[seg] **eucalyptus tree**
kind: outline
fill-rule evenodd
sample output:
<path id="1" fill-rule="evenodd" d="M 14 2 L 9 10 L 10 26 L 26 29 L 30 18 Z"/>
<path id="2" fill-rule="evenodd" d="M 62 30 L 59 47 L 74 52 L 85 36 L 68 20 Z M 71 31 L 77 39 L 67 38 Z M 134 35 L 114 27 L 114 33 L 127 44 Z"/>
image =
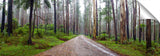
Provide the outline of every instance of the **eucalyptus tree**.
<path id="1" fill-rule="evenodd" d="M 120 21 L 121 25 L 120 28 L 121 26 L 120 31 L 121 31 L 120 34 L 120 40 L 121 44 L 125 43 L 126 41 L 127 36 L 126 35 L 126 27 L 125 29 L 126 22 L 125 24 L 126 20 L 125 12 L 126 14 L 125 9 L 125 0 L 121 0 L 120 2 L 121 10 L 121 17 Z"/>
<path id="2" fill-rule="evenodd" d="M 99 32 L 98 29 L 98 5 L 97 7 L 98 3 L 97 0 L 96 1 L 96 35 L 97 37 Z"/>
<path id="3" fill-rule="evenodd" d="M 128 0 L 124 0 L 126 1 L 126 18 L 127 30 L 127 38 L 129 41 L 129 13 L 128 4 Z"/>
<path id="4" fill-rule="evenodd" d="M 137 0 L 133 1 L 133 38 L 135 42 L 136 39 L 136 24 L 137 12 Z"/>
<path id="5" fill-rule="evenodd" d="M 146 44 L 147 52 L 149 53 L 150 50 L 149 50 L 151 47 L 151 19 L 147 19 L 147 21 L 146 25 L 147 23 L 146 32 L 147 30 L 146 35 Z"/>
<path id="6" fill-rule="evenodd" d="M 2 15 L 2 19 L 1 32 L 5 31 L 4 30 L 5 20 L 5 8 L 6 0 L 3 0 L 3 8 Z"/>
<path id="7" fill-rule="evenodd" d="M 115 1 L 111 0 L 112 4 L 113 17 L 114 23 L 114 29 L 115 33 L 114 31 L 115 35 L 115 40 L 117 44 L 117 31 L 116 22 L 115 15 L 114 6 L 114 2 Z"/>
<path id="8" fill-rule="evenodd" d="M 79 19 L 80 12 L 79 8 L 80 10 L 79 0 L 76 0 L 76 34 L 80 33 L 79 32 Z"/>
<path id="9" fill-rule="evenodd" d="M 93 34 L 93 39 L 96 39 L 96 9 L 95 0 L 93 0 L 93 15 L 94 21 Z"/>
<path id="10" fill-rule="evenodd" d="M 12 32 L 12 6 L 13 2 L 12 4 L 13 0 L 8 0 L 8 30 L 7 28 L 9 37 Z"/>
<path id="11" fill-rule="evenodd" d="M 66 0 L 66 32 L 68 36 L 69 34 L 69 8 L 70 0 Z"/>

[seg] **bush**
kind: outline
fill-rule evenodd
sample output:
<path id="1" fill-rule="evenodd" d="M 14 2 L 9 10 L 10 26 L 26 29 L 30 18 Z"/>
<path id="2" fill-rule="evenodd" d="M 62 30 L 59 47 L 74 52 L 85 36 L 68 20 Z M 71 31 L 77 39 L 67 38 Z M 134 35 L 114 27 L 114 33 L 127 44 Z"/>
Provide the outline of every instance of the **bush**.
<path id="1" fill-rule="evenodd" d="M 99 40 L 106 40 L 109 35 L 104 33 L 105 34 L 101 34 L 96 38 Z"/>

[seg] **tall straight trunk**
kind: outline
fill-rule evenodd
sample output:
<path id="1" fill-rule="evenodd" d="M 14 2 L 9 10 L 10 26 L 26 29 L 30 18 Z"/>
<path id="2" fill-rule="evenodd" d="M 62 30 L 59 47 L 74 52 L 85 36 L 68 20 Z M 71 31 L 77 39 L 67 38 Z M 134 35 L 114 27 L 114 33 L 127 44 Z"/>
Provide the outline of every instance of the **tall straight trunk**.
<path id="1" fill-rule="evenodd" d="M 9 37 L 12 32 L 12 6 L 13 0 L 8 0 L 8 33 Z"/>
<path id="2" fill-rule="evenodd" d="M 66 23 L 65 22 L 64 10 L 65 5 L 64 4 L 64 0 L 63 1 L 63 22 L 64 34 L 66 30 L 64 29 L 66 29 L 65 26 Z"/>
<path id="3" fill-rule="evenodd" d="M 126 41 L 127 36 L 126 35 L 126 26 L 125 28 L 126 22 L 125 24 L 126 20 L 125 7 L 125 1 L 123 0 L 121 0 L 121 6 L 120 4 L 121 8 L 121 17 L 120 21 L 121 25 L 120 32 L 121 30 L 120 35 L 120 40 L 121 44 L 124 44 Z"/>
<path id="4" fill-rule="evenodd" d="M 34 0 L 30 0 L 30 11 L 29 24 L 29 35 L 28 44 L 32 44 L 31 36 L 32 38 L 31 34 L 32 24 L 32 18 L 33 6 Z"/>
<path id="5" fill-rule="evenodd" d="M 96 1 L 96 36 L 98 36 L 98 11 L 97 6 L 98 8 L 97 4 L 97 0 Z"/>
<path id="6" fill-rule="evenodd" d="M 112 37 L 111 36 L 110 31 L 110 22 L 108 22 L 108 33 L 109 37 L 108 38 Z M 109 20 L 109 19 L 108 18 L 108 20 Z"/>
<path id="7" fill-rule="evenodd" d="M 154 21 L 154 42 L 156 42 L 156 30 L 155 23 L 155 19 Z"/>
<path id="8" fill-rule="evenodd" d="M 110 19 L 109 17 L 108 19 L 108 33 L 109 37 L 107 38 L 110 38 Z M 110 1 L 108 1 L 108 12 L 107 13 L 108 17 L 110 16 L 110 10 L 109 12 L 110 5 Z"/>
<path id="9" fill-rule="evenodd" d="M 93 15 L 94 21 L 93 34 L 93 39 L 96 39 L 96 9 L 95 0 L 93 0 Z"/>
<path id="10" fill-rule="evenodd" d="M 127 38 L 129 42 L 129 13 L 128 6 L 128 2 L 129 1 L 125 0 L 126 2 L 126 17 L 127 29 Z"/>
<path id="11" fill-rule="evenodd" d="M 92 11 L 92 7 L 90 7 L 90 13 L 89 18 L 90 16 L 89 21 L 90 21 L 89 25 L 90 23 L 89 27 L 90 25 L 90 31 L 89 29 L 90 33 L 90 38 L 92 34 L 92 18 L 91 17 L 92 13 L 91 9 Z"/>
<path id="12" fill-rule="evenodd" d="M 3 8 L 2 15 L 2 19 L 1 32 L 5 31 L 4 30 L 5 20 L 5 6 L 6 2 L 5 4 L 6 0 L 3 0 Z"/>
<path id="13" fill-rule="evenodd" d="M 36 9 L 35 7 L 34 14 L 33 25 L 32 38 L 34 35 L 34 31 L 36 18 L 35 12 L 36 14 Z"/>
<path id="14" fill-rule="evenodd" d="M 159 24 L 159 44 L 160 42 L 160 22 Z"/>
<path id="15" fill-rule="evenodd" d="M 136 23 L 137 11 L 137 2 L 136 1 L 138 0 L 135 0 L 134 2 L 135 4 L 134 11 L 134 15 L 133 22 L 134 20 L 133 25 L 133 38 L 135 42 L 136 40 Z"/>
<path id="16" fill-rule="evenodd" d="M 145 32 L 144 31 L 145 30 L 143 26 L 143 40 L 143 42 L 145 38 L 144 37 Z M 144 18 L 143 20 L 143 25 L 144 23 Z"/>
<path id="17" fill-rule="evenodd" d="M 139 42 L 141 42 L 141 35 L 142 29 L 140 23 L 141 25 L 140 18 L 140 4 L 139 7 Z"/>
<path id="18" fill-rule="evenodd" d="M 101 25 L 102 17 L 100 13 L 99 16 L 100 14 L 99 26 L 99 35 L 101 32 Z"/>
<path id="19" fill-rule="evenodd" d="M 54 32 L 56 35 L 56 24 L 57 26 L 56 21 L 56 0 L 54 0 Z"/>
<path id="20" fill-rule="evenodd" d="M 146 37 L 146 44 L 147 52 L 151 51 L 149 50 L 148 50 L 151 46 L 151 19 L 147 19 L 147 23 L 146 32 L 147 30 Z"/>
<path id="21" fill-rule="evenodd" d="M 73 19 L 73 34 L 75 34 L 75 20 L 76 16 L 75 18 L 76 13 L 75 8 L 75 0 L 74 3 L 74 12 L 73 16 L 74 14 Z"/>
<path id="22" fill-rule="evenodd" d="M 69 34 L 69 0 L 67 0 L 66 3 L 66 32 L 68 36 Z"/>
<path id="23" fill-rule="evenodd" d="M 117 28 L 115 16 L 114 6 L 114 2 L 115 1 L 111 0 L 112 4 L 113 17 L 114 23 L 114 29 L 115 33 L 114 31 L 115 35 L 115 40 L 117 44 Z"/>

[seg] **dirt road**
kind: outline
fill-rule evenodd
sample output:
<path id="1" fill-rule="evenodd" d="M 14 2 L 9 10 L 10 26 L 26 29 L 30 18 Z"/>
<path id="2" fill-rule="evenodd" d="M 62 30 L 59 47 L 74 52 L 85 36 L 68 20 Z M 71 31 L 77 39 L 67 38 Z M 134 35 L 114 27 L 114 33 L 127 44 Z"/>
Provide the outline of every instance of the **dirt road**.
<path id="1" fill-rule="evenodd" d="M 107 48 L 106 48 L 100 44 L 99 44 L 92 40 L 85 37 L 86 36 L 81 35 L 81 36 L 76 37 L 60 45 L 56 46 L 51 49 L 36 55 L 34 56 L 117 56 L 119 55 L 113 52 Z"/>

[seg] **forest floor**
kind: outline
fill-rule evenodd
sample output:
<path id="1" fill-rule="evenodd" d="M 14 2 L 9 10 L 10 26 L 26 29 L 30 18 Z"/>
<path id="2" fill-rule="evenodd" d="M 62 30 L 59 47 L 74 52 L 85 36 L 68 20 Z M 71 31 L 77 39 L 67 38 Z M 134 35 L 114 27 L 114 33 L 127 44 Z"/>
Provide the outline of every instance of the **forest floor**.
<path id="1" fill-rule="evenodd" d="M 99 44 L 92 40 L 87 38 L 88 37 L 86 37 L 82 35 L 79 36 L 74 38 L 60 45 L 56 46 L 51 49 L 44 52 L 40 53 L 34 56 L 118 56 L 118 54 L 112 51 L 107 48 L 106 48 L 100 44 Z"/>

